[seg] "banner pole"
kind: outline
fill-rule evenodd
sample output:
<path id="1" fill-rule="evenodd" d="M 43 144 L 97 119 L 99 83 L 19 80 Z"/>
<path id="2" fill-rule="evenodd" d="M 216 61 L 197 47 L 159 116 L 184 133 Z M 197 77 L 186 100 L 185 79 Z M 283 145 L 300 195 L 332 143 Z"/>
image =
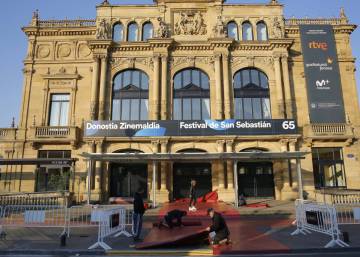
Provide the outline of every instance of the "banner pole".
<path id="1" fill-rule="evenodd" d="M 238 161 L 235 160 L 233 166 L 234 164 L 233 168 L 234 178 L 235 191 L 234 189 L 235 193 L 234 191 L 235 199 L 235 207 L 237 208 L 239 207 L 238 190 L 238 178 L 237 167 Z"/>
<path id="2" fill-rule="evenodd" d="M 153 181 L 152 185 L 153 191 L 153 208 L 156 208 L 156 165 L 157 165 L 155 161 L 153 161 Z"/>

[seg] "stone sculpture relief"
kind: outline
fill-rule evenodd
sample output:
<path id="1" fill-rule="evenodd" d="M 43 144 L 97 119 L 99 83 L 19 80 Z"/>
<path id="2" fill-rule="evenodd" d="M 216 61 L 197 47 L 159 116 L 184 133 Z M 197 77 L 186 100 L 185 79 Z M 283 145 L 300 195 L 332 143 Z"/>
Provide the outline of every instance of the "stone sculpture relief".
<path id="1" fill-rule="evenodd" d="M 226 36 L 227 33 L 226 32 L 225 26 L 223 20 L 222 22 L 221 16 L 218 16 L 217 19 L 216 23 L 213 29 L 213 37 L 222 37 Z"/>
<path id="2" fill-rule="evenodd" d="M 169 36 L 169 31 L 166 24 L 163 20 L 162 18 L 158 18 L 159 24 L 159 26 L 156 33 L 156 37 L 159 38 L 168 38 Z"/>
<path id="3" fill-rule="evenodd" d="M 106 40 L 111 38 L 111 28 L 109 24 L 107 23 L 105 19 L 102 19 L 99 23 L 96 32 L 96 38 L 99 39 Z"/>
<path id="4" fill-rule="evenodd" d="M 279 17 L 275 17 L 273 20 L 272 33 L 272 38 L 283 38 L 284 36 L 284 26 L 283 22 Z"/>
<path id="5" fill-rule="evenodd" d="M 188 11 L 186 12 L 180 12 L 180 16 L 176 23 L 175 22 L 175 27 L 174 31 L 176 35 L 203 35 L 207 33 L 207 30 L 202 13 L 199 11 Z"/>

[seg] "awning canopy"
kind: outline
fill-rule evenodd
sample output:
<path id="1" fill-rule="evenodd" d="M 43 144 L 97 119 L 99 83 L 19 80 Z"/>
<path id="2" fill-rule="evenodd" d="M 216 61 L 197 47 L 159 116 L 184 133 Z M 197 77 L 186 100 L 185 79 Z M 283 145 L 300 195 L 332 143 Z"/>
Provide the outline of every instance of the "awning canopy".
<path id="1" fill-rule="evenodd" d="M 77 160 L 78 162 L 78 158 L 23 158 L 21 159 L 0 159 L 0 165 L 29 165 L 50 166 L 67 166 L 69 167 L 73 165 Z"/>
<path id="2" fill-rule="evenodd" d="M 173 161 L 196 162 L 200 162 L 217 160 L 221 160 L 225 161 L 227 160 L 250 161 L 264 161 L 279 160 L 300 159 L 304 159 L 307 152 L 294 151 L 296 152 L 253 152 L 223 153 L 210 153 L 204 152 L 188 153 L 83 153 L 79 155 L 83 157 L 87 160 L 95 161 L 114 162 L 120 162 L 124 163 L 131 162 L 139 162 L 160 161 Z"/>

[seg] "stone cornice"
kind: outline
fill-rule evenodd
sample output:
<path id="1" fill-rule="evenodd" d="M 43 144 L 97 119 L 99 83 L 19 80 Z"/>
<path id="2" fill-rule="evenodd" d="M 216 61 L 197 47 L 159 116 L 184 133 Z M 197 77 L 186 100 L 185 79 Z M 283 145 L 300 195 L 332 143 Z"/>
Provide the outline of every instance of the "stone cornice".
<path id="1" fill-rule="evenodd" d="M 96 27 L 81 27 L 77 28 L 73 27 L 50 28 L 48 28 L 28 27 L 23 27 L 22 29 L 24 33 L 28 36 L 71 36 L 75 35 L 80 36 L 95 36 L 96 31 Z"/>
<path id="2" fill-rule="evenodd" d="M 245 42 L 241 42 L 241 41 L 234 44 L 231 50 L 233 51 L 237 50 L 258 51 L 268 51 L 276 49 L 289 49 L 292 45 L 294 41 L 293 39 L 272 39 L 269 41 L 263 42 L 259 41 Z"/>
<path id="3" fill-rule="evenodd" d="M 334 25 L 334 30 L 335 34 L 350 34 L 354 32 L 357 27 L 357 25 L 349 24 L 345 24 L 343 25 Z M 299 24 L 297 25 L 287 25 L 285 28 L 286 34 L 299 34 L 300 32 Z"/>
<path id="4" fill-rule="evenodd" d="M 88 41 L 88 45 L 91 50 L 100 49 L 109 49 L 113 43 L 112 40 L 90 40 L 92 41 Z"/>

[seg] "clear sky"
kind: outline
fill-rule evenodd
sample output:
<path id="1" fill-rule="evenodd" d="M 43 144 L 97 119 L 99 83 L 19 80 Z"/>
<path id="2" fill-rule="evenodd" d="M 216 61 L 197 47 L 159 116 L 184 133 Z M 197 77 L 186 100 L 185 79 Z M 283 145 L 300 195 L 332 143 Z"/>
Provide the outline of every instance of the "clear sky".
<path id="1" fill-rule="evenodd" d="M 39 9 L 41 19 L 58 19 L 95 18 L 96 14 L 95 6 L 103 0 L 10 0 L 1 2 L 0 29 L 1 36 L 0 44 L 0 127 L 9 127 L 13 116 L 16 120 L 17 125 L 21 101 L 23 77 L 22 71 L 24 59 L 27 47 L 27 40 L 25 34 L 21 31 L 21 27 L 28 24 L 31 19 L 32 13 L 35 9 Z M 344 7 L 347 15 L 351 23 L 360 25 L 360 0 L 278 0 L 285 5 L 285 17 L 331 17 L 339 17 L 340 7 Z M 352 39 L 353 55 L 360 58 L 360 28 L 352 34 Z M 114 4 L 151 4 L 153 0 L 108 0 Z M 270 0 L 228 0 L 227 3 L 265 3 Z M 360 76 L 359 61 L 357 61 L 357 73 L 358 91 L 360 91 Z"/>

